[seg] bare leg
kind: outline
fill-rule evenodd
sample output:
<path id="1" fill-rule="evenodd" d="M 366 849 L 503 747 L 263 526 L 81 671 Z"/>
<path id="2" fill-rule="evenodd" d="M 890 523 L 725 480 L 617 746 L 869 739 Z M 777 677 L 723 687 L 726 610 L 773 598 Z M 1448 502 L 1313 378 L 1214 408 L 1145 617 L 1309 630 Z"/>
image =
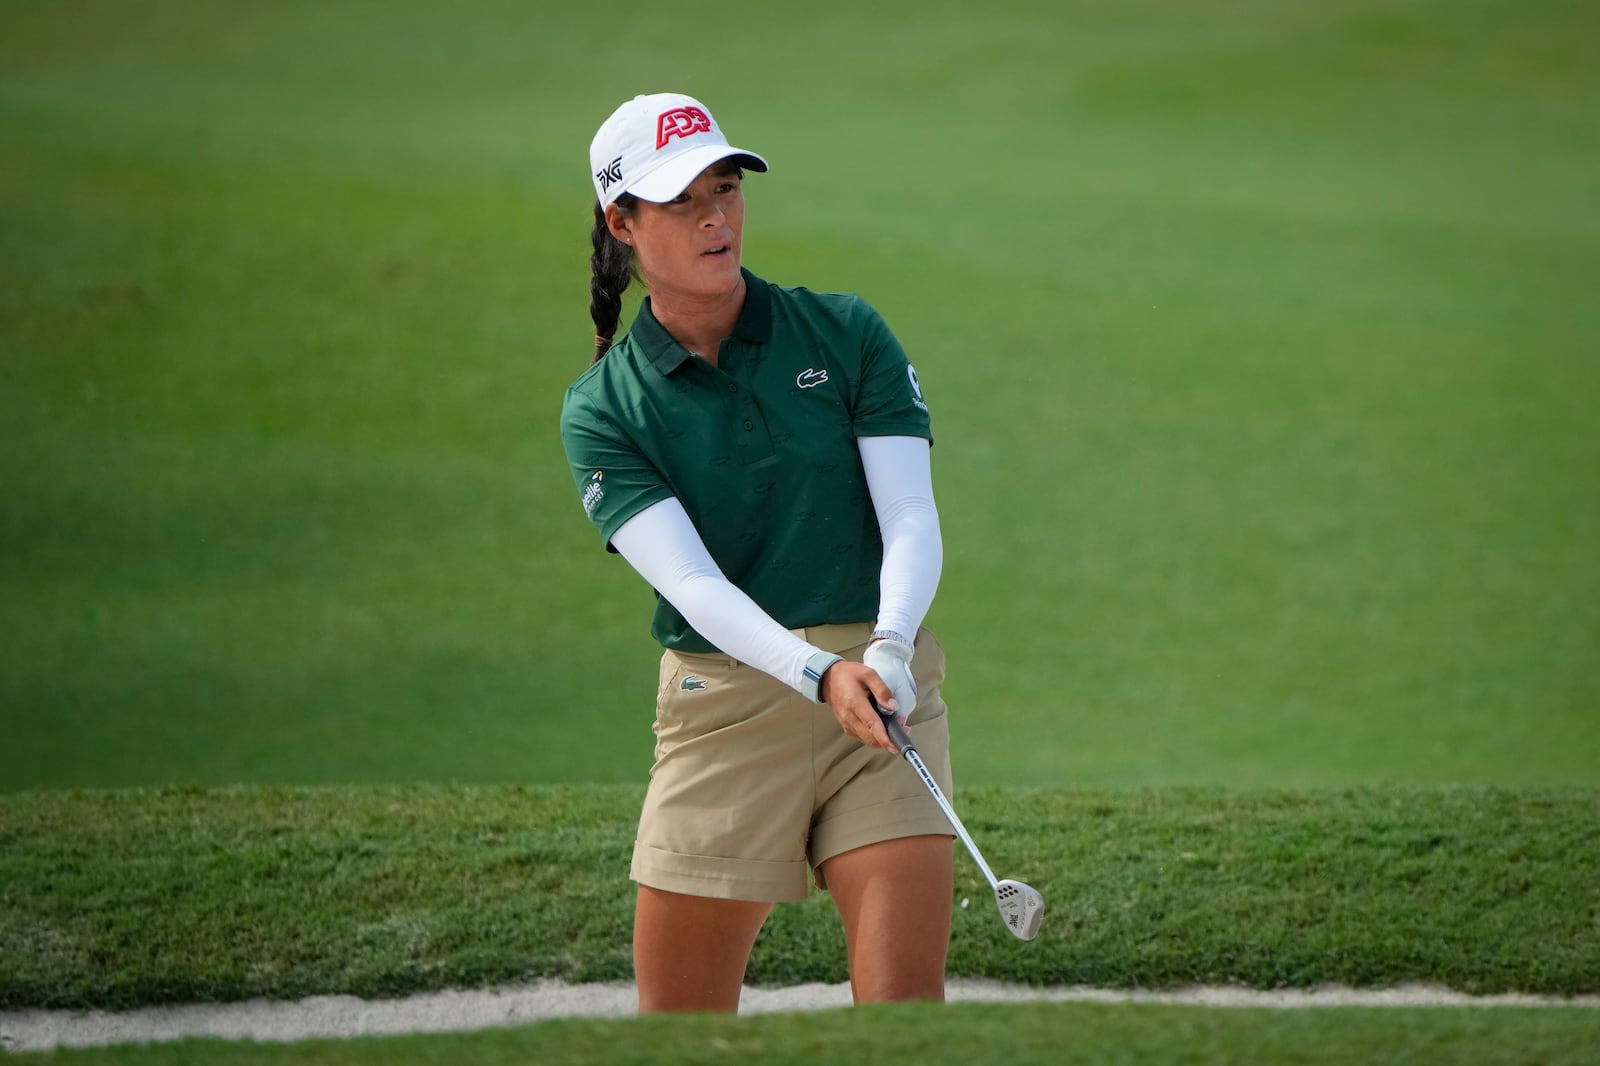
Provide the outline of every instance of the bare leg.
<path id="1" fill-rule="evenodd" d="M 823 873 L 845 927 L 853 998 L 857 1003 L 911 1000 L 944 1000 L 944 970 L 950 934 L 953 887 L 953 840 L 940 835 L 895 839 L 848 851 L 824 862 Z"/>
<path id="2" fill-rule="evenodd" d="M 738 1008 L 747 962 L 757 935 L 773 905 L 769 902 L 726 900 L 671 893 L 639 885 L 633 944 L 640 1013 L 667 1012 L 735 1012 Z"/>

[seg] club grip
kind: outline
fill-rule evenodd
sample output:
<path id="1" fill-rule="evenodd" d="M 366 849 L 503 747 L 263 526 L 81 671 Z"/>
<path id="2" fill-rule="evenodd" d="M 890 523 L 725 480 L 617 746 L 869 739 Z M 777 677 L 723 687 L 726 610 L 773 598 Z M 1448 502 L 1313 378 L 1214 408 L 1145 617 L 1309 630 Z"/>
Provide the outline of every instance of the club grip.
<path id="1" fill-rule="evenodd" d="M 884 711 L 879 705 L 874 695 L 869 691 L 867 695 L 870 703 L 882 721 L 891 740 L 902 755 L 909 751 L 914 751 L 915 747 L 908 733 L 895 715 Z"/>

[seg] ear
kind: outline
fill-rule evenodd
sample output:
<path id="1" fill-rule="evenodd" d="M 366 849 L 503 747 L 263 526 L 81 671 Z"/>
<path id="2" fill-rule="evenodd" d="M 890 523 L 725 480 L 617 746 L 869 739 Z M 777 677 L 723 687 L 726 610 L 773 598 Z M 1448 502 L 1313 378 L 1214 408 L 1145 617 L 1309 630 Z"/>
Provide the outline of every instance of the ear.
<path id="1" fill-rule="evenodd" d="M 605 208 L 605 216 L 608 229 L 615 239 L 632 246 L 633 238 L 631 230 L 632 219 L 622 213 L 614 202 Z"/>

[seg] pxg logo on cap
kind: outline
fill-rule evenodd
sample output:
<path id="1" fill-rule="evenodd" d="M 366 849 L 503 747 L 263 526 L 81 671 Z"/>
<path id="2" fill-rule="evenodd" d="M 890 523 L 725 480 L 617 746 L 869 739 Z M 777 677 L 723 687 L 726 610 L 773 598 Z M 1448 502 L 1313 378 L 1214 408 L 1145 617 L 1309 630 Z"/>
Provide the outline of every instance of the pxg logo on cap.
<path id="1" fill-rule="evenodd" d="M 619 107 L 599 128 L 590 146 L 591 168 L 597 199 L 603 208 L 625 193 L 653 202 L 671 201 L 708 166 L 731 156 L 745 169 L 764 173 L 769 168 L 764 158 L 750 151 L 730 146 L 708 110 L 699 101 L 682 94 L 666 93 L 637 96 Z"/>

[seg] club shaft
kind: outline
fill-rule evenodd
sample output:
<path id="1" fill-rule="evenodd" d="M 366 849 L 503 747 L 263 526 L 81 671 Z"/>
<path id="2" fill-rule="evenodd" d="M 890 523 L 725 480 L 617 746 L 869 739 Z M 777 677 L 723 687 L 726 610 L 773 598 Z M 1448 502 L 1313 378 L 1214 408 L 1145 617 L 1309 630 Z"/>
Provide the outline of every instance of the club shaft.
<path id="1" fill-rule="evenodd" d="M 946 797 L 922 760 L 904 727 L 891 716 L 883 716 L 890 737 L 907 761 L 914 769 L 937 803 L 986 878 L 992 890 L 998 891 L 997 879 Z"/>

